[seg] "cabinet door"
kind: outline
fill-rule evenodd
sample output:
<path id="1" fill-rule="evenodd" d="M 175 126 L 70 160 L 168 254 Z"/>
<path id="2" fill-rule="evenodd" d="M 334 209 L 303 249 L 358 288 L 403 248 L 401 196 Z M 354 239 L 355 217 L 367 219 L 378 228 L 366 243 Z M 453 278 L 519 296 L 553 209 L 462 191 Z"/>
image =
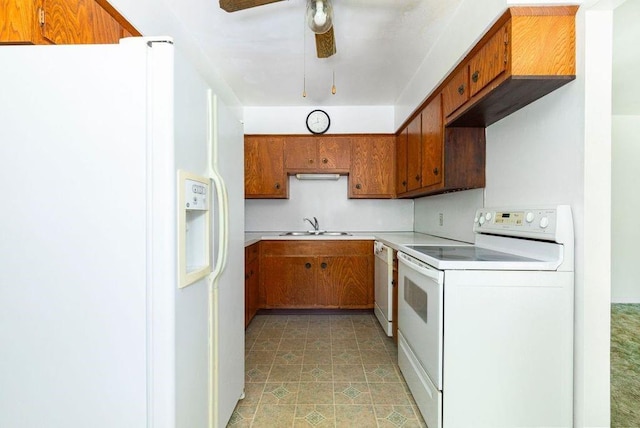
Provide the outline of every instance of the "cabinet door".
<path id="1" fill-rule="evenodd" d="M 399 195 L 407 191 L 407 155 L 408 133 L 408 128 L 404 128 L 396 137 L 396 193 Z"/>
<path id="2" fill-rule="evenodd" d="M 283 139 L 279 137 L 259 136 L 245 136 L 245 198 L 287 198 L 287 182 L 284 170 Z"/>
<path id="3" fill-rule="evenodd" d="M 507 24 L 490 38 L 486 43 L 470 61 L 470 96 L 474 96 L 494 79 L 507 69 Z"/>
<path id="4" fill-rule="evenodd" d="M 411 121 L 408 126 L 407 155 L 407 190 L 409 191 L 419 189 L 421 186 L 421 175 L 422 171 L 421 166 L 421 115 L 419 115 Z"/>
<path id="5" fill-rule="evenodd" d="M 348 172 L 351 164 L 351 143 L 349 137 L 341 137 L 325 136 L 318 139 L 318 164 L 321 169 L 336 170 Z"/>
<path id="6" fill-rule="evenodd" d="M 444 142 L 443 137 L 443 122 L 440 96 L 436 96 L 422 111 L 422 188 L 437 186 L 442 183 L 442 164 L 443 146 Z"/>
<path id="7" fill-rule="evenodd" d="M 284 165 L 286 170 L 293 170 L 294 172 L 317 169 L 318 167 L 317 156 L 317 145 L 314 137 L 310 136 L 297 136 L 293 137 L 284 137 Z"/>
<path id="8" fill-rule="evenodd" d="M 443 89 L 442 94 L 443 102 L 443 111 L 445 116 L 448 116 L 452 113 L 468 100 L 470 91 L 469 88 L 469 68 L 468 65 L 462 68 Z"/>
<path id="9" fill-rule="evenodd" d="M 348 308 L 368 308 L 372 307 L 373 301 L 371 270 L 369 256 L 325 256 L 319 258 L 320 268 L 318 276 L 318 290 L 324 290 L 328 294 L 331 292 L 326 303 L 329 307 Z"/>
<path id="10" fill-rule="evenodd" d="M 105 43 L 117 43 L 122 34 L 120 24 L 93 0 L 43 0 L 43 7 L 45 15 L 44 24 L 42 28 L 42 34 L 45 39 L 56 44 L 82 44 Z"/>
<path id="11" fill-rule="evenodd" d="M 37 44 L 42 42 L 39 23 L 37 2 L 20 0 L 0 0 L 0 43 L 32 43 Z"/>
<path id="12" fill-rule="evenodd" d="M 352 166 L 349 179 L 349 198 L 393 198 L 394 182 L 393 167 L 394 147 L 395 137 L 391 135 L 387 136 L 376 135 L 352 139 Z"/>
<path id="13" fill-rule="evenodd" d="M 316 306 L 316 279 L 317 261 L 315 257 L 279 256 L 262 257 L 261 275 L 266 295 L 266 308 L 286 308 L 306 308 Z"/>

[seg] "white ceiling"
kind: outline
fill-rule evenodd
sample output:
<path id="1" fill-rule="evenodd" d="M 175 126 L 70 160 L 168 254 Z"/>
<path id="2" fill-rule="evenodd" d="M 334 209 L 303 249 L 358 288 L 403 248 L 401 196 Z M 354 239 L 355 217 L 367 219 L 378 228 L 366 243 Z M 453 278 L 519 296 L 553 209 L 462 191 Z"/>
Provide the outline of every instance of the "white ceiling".
<path id="1" fill-rule="evenodd" d="M 282 106 L 329 105 L 333 106 L 382 105 L 393 105 L 451 18 L 462 0 L 333 0 L 335 34 L 337 54 L 327 59 L 316 58 L 314 34 L 305 26 L 306 0 L 287 0 L 237 12 L 228 13 L 219 8 L 218 0 L 173 0 L 170 5 L 178 18 L 196 39 L 244 106 Z M 332 74 L 335 70 L 336 95 L 331 94 Z M 306 97 L 302 98 L 303 77 L 306 73 Z"/>

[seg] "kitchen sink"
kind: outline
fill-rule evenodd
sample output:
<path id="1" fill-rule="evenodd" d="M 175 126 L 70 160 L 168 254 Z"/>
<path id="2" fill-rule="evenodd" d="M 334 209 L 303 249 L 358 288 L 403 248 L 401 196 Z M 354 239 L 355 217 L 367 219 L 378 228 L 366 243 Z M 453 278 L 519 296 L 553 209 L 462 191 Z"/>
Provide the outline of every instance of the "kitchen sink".
<path id="1" fill-rule="evenodd" d="M 303 231 L 299 232 L 286 232 L 281 234 L 281 236 L 350 236 L 352 233 L 344 232 L 321 231 Z"/>

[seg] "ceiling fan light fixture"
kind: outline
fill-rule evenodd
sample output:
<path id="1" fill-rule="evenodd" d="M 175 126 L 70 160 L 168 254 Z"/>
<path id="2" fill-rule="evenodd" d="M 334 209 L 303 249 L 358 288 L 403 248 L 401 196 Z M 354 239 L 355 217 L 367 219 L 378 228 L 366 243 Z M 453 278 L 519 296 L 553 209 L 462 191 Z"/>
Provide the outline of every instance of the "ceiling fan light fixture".
<path id="1" fill-rule="evenodd" d="M 333 9 L 330 0 L 307 0 L 306 20 L 307 24 L 312 31 L 316 34 L 324 34 L 332 27 L 333 15 Z"/>

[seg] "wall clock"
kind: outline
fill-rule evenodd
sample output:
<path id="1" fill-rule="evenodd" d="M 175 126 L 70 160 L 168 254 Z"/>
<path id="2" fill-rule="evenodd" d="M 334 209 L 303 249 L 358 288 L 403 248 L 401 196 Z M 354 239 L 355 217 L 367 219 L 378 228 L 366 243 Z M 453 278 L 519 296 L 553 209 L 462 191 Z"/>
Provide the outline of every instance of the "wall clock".
<path id="1" fill-rule="evenodd" d="M 323 134 L 329 129 L 330 125 L 330 120 L 329 116 L 326 112 L 322 110 L 317 109 L 310 112 L 307 117 L 306 121 L 306 125 L 309 131 L 314 134 Z"/>

